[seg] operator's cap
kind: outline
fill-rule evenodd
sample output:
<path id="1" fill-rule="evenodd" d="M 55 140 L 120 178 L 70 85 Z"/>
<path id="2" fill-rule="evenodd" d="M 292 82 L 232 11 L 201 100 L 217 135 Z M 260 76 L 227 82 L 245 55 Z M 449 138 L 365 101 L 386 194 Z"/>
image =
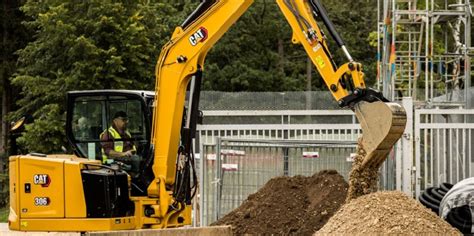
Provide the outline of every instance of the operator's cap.
<path id="1" fill-rule="evenodd" d="M 118 111 L 118 113 L 117 111 L 113 117 L 113 119 L 120 118 L 118 117 L 124 118 L 128 118 L 127 114 L 125 113 L 127 112 L 122 111 Z"/>

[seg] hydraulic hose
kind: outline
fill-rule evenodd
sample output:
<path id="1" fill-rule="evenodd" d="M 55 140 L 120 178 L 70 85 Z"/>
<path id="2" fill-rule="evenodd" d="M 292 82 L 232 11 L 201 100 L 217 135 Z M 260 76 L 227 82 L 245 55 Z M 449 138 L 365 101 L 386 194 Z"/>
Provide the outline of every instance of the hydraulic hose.
<path id="1" fill-rule="evenodd" d="M 334 25 L 328 16 L 327 12 L 322 4 L 319 0 L 311 0 L 311 5 L 313 8 L 314 12 L 318 14 L 327 28 L 329 32 L 332 37 L 336 42 L 339 47 L 343 47 L 345 44 L 338 32 L 336 30 Z"/>

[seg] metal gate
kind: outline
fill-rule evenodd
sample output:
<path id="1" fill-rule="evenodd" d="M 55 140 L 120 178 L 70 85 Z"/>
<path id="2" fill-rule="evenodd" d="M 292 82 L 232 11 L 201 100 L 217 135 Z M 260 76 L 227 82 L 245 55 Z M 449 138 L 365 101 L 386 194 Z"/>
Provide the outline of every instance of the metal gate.
<path id="1" fill-rule="evenodd" d="M 269 180 L 278 176 L 292 176 L 299 175 L 310 176 L 323 170 L 333 169 L 337 171 L 347 180 L 352 163 L 351 154 L 355 153 L 356 143 L 348 141 L 280 141 L 248 140 L 216 138 L 216 145 L 203 145 L 201 154 L 200 167 L 203 171 L 200 180 L 201 185 L 200 192 L 200 213 L 201 225 L 208 225 L 236 208 L 251 194 L 256 192 Z"/>
<path id="2" fill-rule="evenodd" d="M 234 208 L 238 207 L 248 195 L 255 192 L 270 179 L 277 176 L 302 174 L 311 175 L 323 169 L 331 168 L 346 176 L 350 169 L 351 163 L 346 160 L 355 150 L 355 143 L 361 132 L 353 112 L 349 110 L 231 110 L 227 111 L 203 111 L 205 124 L 198 126 L 198 133 L 196 143 L 199 148 L 199 167 L 201 175 L 200 184 L 200 212 L 193 217 L 199 218 L 200 225 L 207 225 Z M 304 154 L 308 155 L 317 153 L 322 158 L 310 157 L 301 158 Z M 217 157 L 219 154 L 223 159 Z"/>
<path id="3" fill-rule="evenodd" d="M 465 178 L 472 177 L 474 173 L 474 142 L 473 138 L 474 134 L 474 110 L 462 109 L 420 109 L 415 111 L 415 120 L 414 124 L 415 136 L 415 169 L 416 173 L 415 194 L 417 198 L 420 194 L 420 192 L 429 187 L 436 186 L 443 182 L 456 183 Z"/>

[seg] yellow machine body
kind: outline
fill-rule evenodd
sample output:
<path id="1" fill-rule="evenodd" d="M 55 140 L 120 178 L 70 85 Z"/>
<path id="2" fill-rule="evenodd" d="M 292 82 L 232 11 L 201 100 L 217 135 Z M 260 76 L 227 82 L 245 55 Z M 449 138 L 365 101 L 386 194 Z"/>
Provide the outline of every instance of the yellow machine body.
<path id="1" fill-rule="evenodd" d="M 101 231 L 139 229 L 151 224 L 156 225 L 158 220 L 142 215 L 143 207 L 149 205 L 158 205 L 158 199 L 151 199 L 147 197 L 130 197 L 135 205 L 135 214 L 131 216 L 110 218 L 88 218 L 81 174 L 81 169 L 84 169 L 84 164 L 98 165 L 100 162 L 77 157 L 73 155 L 51 155 L 46 157 L 26 156 L 12 156 L 9 161 L 10 167 L 9 171 L 10 181 L 10 212 L 8 220 L 10 229 L 24 231 Z M 177 227 L 191 224 L 191 207 L 187 206 L 185 210 L 176 215 L 186 219 L 182 222 L 178 222 L 176 217 L 171 218 L 167 227 Z"/>
<path id="2" fill-rule="evenodd" d="M 10 157 L 10 214 L 8 219 L 10 229 L 25 231 L 73 231 L 96 230 L 110 230 L 135 229 L 135 217 L 107 218 L 86 218 L 86 204 L 82 186 L 81 169 L 84 163 L 91 163 L 98 164 L 97 161 L 92 161 L 70 155 L 55 155 L 46 157 L 24 156 L 14 156 Z"/>

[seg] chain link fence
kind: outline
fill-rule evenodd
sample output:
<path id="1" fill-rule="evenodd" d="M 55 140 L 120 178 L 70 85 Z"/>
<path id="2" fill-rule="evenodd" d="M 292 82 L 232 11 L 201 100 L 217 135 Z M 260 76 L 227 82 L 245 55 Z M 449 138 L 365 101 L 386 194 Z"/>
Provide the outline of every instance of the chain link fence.
<path id="1" fill-rule="evenodd" d="M 329 110 L 340 109 L 336 101 L 332 96 L 330 92 L 321 90 L 322 91 L 316 91 L 280 92 L 230 92 L 208 91 L 201 92 L 200 109 L 204 111 L 219 110 Z"/>

